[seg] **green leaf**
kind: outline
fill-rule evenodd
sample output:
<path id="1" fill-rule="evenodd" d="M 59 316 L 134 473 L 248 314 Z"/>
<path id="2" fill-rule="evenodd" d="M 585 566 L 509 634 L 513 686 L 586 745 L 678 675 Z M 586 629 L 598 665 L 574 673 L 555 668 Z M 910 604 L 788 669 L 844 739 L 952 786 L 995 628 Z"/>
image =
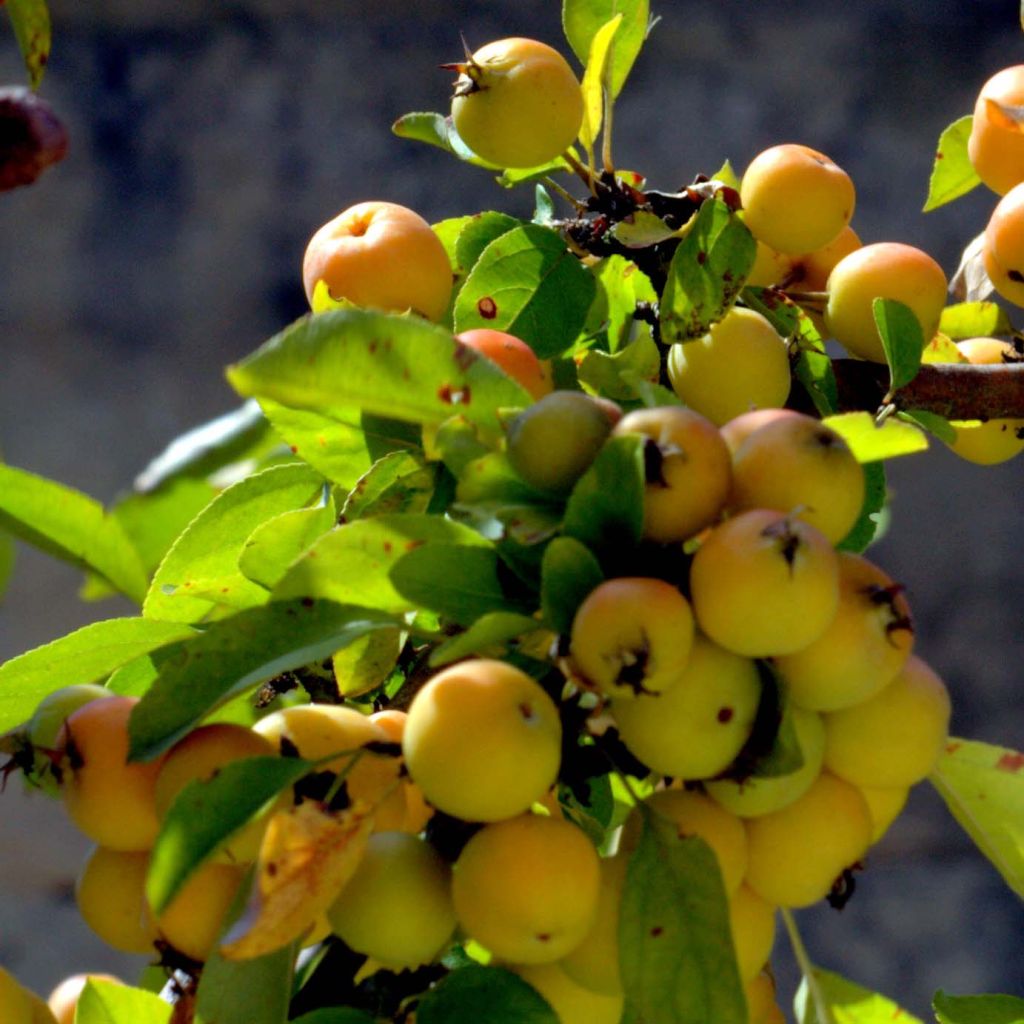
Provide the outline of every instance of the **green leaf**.
<path id="1" fill-rule="evenodd" d="M 987 301 L 957 303 L 944 308 L 940 317 L 939 332 L 954 340 L 958 340 L 976 337 L 988 337 L 1009 334 L 1013 329 L 1008 315 L 1005 310 L 994 302 Z"/>
<path id="2" fill-rule="evenodd" d="M 956 431 L 945 417 L 933 413 L 920 410 L 909 410 L 897 413 L 898 418 L 916 423 L 920 427 L 947 444 L 954 444 L 956 437 Z"/>
<path id="3" fill-rule="evenodd" d="M 240 481 L 218 495 L 192 522 L 176 541 L 156 571 L 143 606 L 143 614 L 149 618 L 179 622 L 199 622 L 214 609 L 215 604 L 206 598 L 192 597 L 190 592 L 214 580 L 233 592 L 235 607 L 252 606 L 266 602 L 267 592 L 246 578 L 238 569 L 238 561 L 246 542 L 257 527 L 280 514 L 306 506 L 321 495 L 323 484 L 321 475 L 302 462 L 272 467 Z"/>
<path id="4" fill-rule="evenodd" d="M 51 45 L 51 24 L 49 12 L 45 0 L 6 0 L 6 7 L 33 91 L 39 87 L 49 58 Z"/>
<path id="5" fill-rule="evenodd" d="M 364 412 L 416 423 L 439 424 L 457 411 L 470 421 L 498 429 L 497 409 L 529 404 L 529 395 L 490 361 L 457 344 L 446 330 L 418 318 L 356 309 L 341 309 L 303 318 L 264 344 L 260 349 L 228 370 L 229 381 L 240 393 L 326 413 L 358 405 Z"/>
<path id="6" fill-rule="evenodd" d="M 886 502 L 888 496 L 884 466 L 883 462 L 872 462 L 863 464 L 865 479 L 865 497 L 857 520 L 847 535 L 836 548 L 840 550 L 858 553 L 863 552 L 884 531 Z"/>
<path id="7" fill-rule="evenodd" d="M 195 1024 L 286 1024 L 297 948 L 290 945 L 262 957 L 239 960 L 227 960 L 215 952 L 205 961 L 198 990 Z"/>
<path id="8" fill-rule="evenodd" d="M 312 1011 L 293 1019 L 292 1024 L 376 1024 L 375 1019 L 362 1011 L 349 1007 L 327 1007 Z"/>
<path id="9" fill-rule="evenodd" d="M 591 39 L 585 63 L 585 70 L 581 85 L 584 105 L 584 115 L 579 134 L 580 142 L 587 152 L 589 163 L 593 164 L 593 148 L 601 129 L 603 114 L 605 90 L 609 85 L 611 68 L 607 65 L 613 52 L 614 38 L 623 21 L 623 14 L 617 13 L 601 26 Z"/>
<path id="10" fill-rule="evenodd" d="M 80 492 L 14 467 L 0 464 L 0 527 L 16 537 L 74 566 L 97 573 L 117 590 L 140 604 L 146 591 L 147 580 L 140 558 L 118 521 L 106 513 L 100 503 Z"/>
<path id="11" fill-rule="evenodd" d="M 0 601 L 1 603 L 13 574 L 16 558 L 16 550 L 13 538 L 0 529 Z"/>
<path id="12" fill-rule="evenodd" d="M 648 336 L 642 336 L 613 355 L 596 350 L 589 351 L 580 363 L 578 372 L 580 383 L 600 395 L 620 401 L 634 401 L 640 397 L 638 387 L 641 382 L 657 383 L 661 369 L 661 354 L 655 342 Z"/>
<path id="13" fill-rule="evenodd" d="M 565 35 L 578 59 L 584 64 L 588 61 L 594 37 L 610 19 L 621 14 L 623 22 L 617 33 L 615 46 L 611 61 L 610 82 L 612 97 L 618 96 L 647 36 L 649 17 L 649 0 L 563 0 L 562 18 Z"/>
<path id="14" fill-rule="evenodd" d="M 595 334 L 601 331 L 606 335 L 608 351 L 614 353 L 629 344 L 636 323 L 634 316 L 638 303 L 643 302 L 653 304 L 657 302 L 658 296 L 648 276 L 631 261 L 617 254 L 602 260 L 590 269 L 598 285 L 598 292 L 587 318 L 584 330 L 587 334 Z M 648 329 L 645 337 L 651 337 Z"/>
<path id="15" fill-rule="evenodd" d="M 90 979 L 82 990 L 75 1013 L 75 1024 L 158 1024 L 170 1024 L 173 1007 L 153 993 L 126 985 L 100 979 Z"/>
<path id="16" fill-rule="evenodd" d="M 461 139 L 455 129 L 450 117 L 434 112 L 412 112 L 399 117 L 392 125 L 392 132 L 398 137 L 421 142 L 437 147 L 468 163 L 497 170 L 496 166 L 480 158 L 470 150 Z"/>
<path id="17" fill-rule="evenodd" d="M 504 213 L 495 211 L 487 211 L 471 216 L 455 242 L 455 260 L 454 265 L 467 273 L 472 269 L 490 243 L 522 224 L 521 220 Z"/>
<path id="18" fill-rule="evenodd" d="M 426 464 L 421 456 L 405 452 L 393 452 L 380 459 L 357 481 L 342 508 L 340 522 L 350 522 L 357 519 L 388 514 L 425 512 L 429 506 L 435 487 L 435 470 Z"/>
<path id="19" fill-rule="evenodd" d="M 152 853 L 146 884 L 146 896 L 155 915 L 161 914 L 175 897 L 193 872 L 228 839 L 280 793 L 310 771 L 313 765 L 298 758 L 269 756 L 246 758 L 221 766 L 211 779 L 189 782 L 177 796 L 164 818 Z"/>
<path id="20" fill-rule="evenodd" d="M 200 425 L 175 438 L 136 478 L 134 485 L 137 492 L 148 493 L 181 476 L 204 478 L 238 460 L 251 459 L 266 452 L 277 441 L 257 403 L 250 400 L 238 408 Z"/>
<path id="21" fill-rule="evenodd" d="M 358 408 L 332 410 L 332 416 L 311 410 L 291 408 L 264 397 L 259 403 L 274 430 L 287 444 L 294 453 L 332 482 L 347 490 L 367 471 L 373 461 L 368 451 L 368 440 Z"/>
<path id="22" fill-rule="evenodd" d="M 453 971 L 425 995 L 416 1012 L 417 1024 L 480 1024 L 483 1020 L 489 1024 L 558 1024 L 558 1017 L 543 998 L 521 978 L 507 969 L 473 964 Z"/>
<path id="23" fill-rule="evenodd" d="M 491 327 L 511 333 L 528 343 L 541 358 L 553 357 L 565 350 L 577 337 L 595 293 L 596 286 L 592 277 L 555 231 L 533 224 L 525 224 L 503 234 L 487 245 L 463 286 L 456 301 L 454 315 L 456 332 L 481 327 Z M 522 396 L 501 402 L 505 406 L 528 404 L 528 400 Z"/>
<path id="24" fill-rule="evenodd" d="M 112 672 L 142 655 L 193 636 L 195 630 L 185 625 L 154 622 L 137 617 L 112 619 L 87 625 L 66 636 L 13 658 L 0 667 L 0 733 L 26 722 L 42 698 L 54 691 L 68 685 L 101 681 Z"/>
<path id="25" fill-rule="evenodd" d="M 897 1004 L 884 996 L 862 987 L 830 971 L 814 968 L 814 977 L 825 1000 L 831 1011 L 833 1022 L 821 1021 L 816 1012 L 806 979 L 802 982 L 794 1000 L 794 1007 L 798 1024 L 892 1024 L 895 1020 L 902 1024 L 922 1024 L 920 1019 L 909 1014 Z"/>
<path id="26" fill-rule="evenodd" d="M 879 425 L 871 413 L 860 411 L 827 416 L 822 422 L 841 436 L 847 444 L 858 462 L 865 463 L 888 459 L 923 451 L 928 448 L 927 438 L 923 431 L 911 424 L 889 416 Z"/>
<path id="27" fill-rule="evenodd" d="M 558 537 L 551 541 L 545 550 L 542 563 L 541 590 L 541 608 L 545 622 L 560 634 L 569 634 L 578 607 L 587 595 L 604 580 L 604 575 L 597 559 L 585 545 L 570 537 Z"/>
<path id="28" fill-rule="evenodd" d="M 967 144 L 971 131 L 973 116 L 967 115 L 950 124 L 941 134 L 929 183 L 929 190 L 922 212 L 928 212 L 954 200 L 969 192 L 981 182 L 968 156 Z"/>
<path id="29" fill-rule="evenodd" d="M 398 613 L 416 610 L 416 605 L 397 591 L 389 575 L 394 564 L 407 553 L 423 545 L 437 544 L 469 546 L 489 546 L 489 542 L 472 529 L 441 516 L 430 514 L 382 515 L 345 524 L 327 534 L 291 568 L 274 591 L 275 598 L 316 597 Z"/>
<path id="30" fill-rule="evenodd" d="M 741 185 L 740 179 L 732 165 L 730 160 L 726 159 L 718 170 L 710 176 L 712 181 L 719 181 L 738 192 Z"/>
<path id="31" fill-rule="evenodd" d="M 950 996 L 940 990 L 933 997 L 933 1007 L 939 1024 L 1024 1024 L 1024 1000 L 1010 995 L 996 995 Z"/>
<path id="32" fill-rule="evenodd" d="M 759 661 L 757 665 L 762 684 L 762 689 L 755 726 L 755 734 L 763 722 L 778 723 L 771 745 L 766 751 L 751 751 L 749 743 L 744 749 L 739 759 L 752 776 L 769 779 L 787 775 L 799 770 L 804 765 L 804 756 L 796 730 L 793 713 L 793 703 L 788 697 L 783 679 L 770 662 Z"/>
<path id="33" fill-rule="evenodd" d="M 130 725 L 132 760 L 148 760 L 162 753 L 221 705 L 282 673 L 325 658 L 358 637 L 374 629 L 402 625 L 393 618 L 367 608 L 354 608 L 327 601 L 278 602 L 262 607 L 250 609 L 210 625 L 205 632 L 153 657 L 159 671 L 154 683 L 133 712 Z"/>
<path id="34" fill-rule="evenodd" d="M 509 605 L 498 576 L 498 556 L 494 548 L 434 543 L 415 548 L 402 556 L 390 570 L 389 577 L 396 590 L 414 606 L 427 608 L 454 622 L 468 625 L 484 613 L 501 611 Z"/>
<path id="35" fill-rule="evenodd" d="M 1024 899 L 1024 753 L 976 741 L 951 738 L 930 779 L 954 817 L 969 835 L 984 855 L 996 868 L 1013 891 Z"/>
<path id="36" fill-rule="evenodd" d="M 629 862 L 620 913 L 619 934 L 620 965 L 626 1002 L 621 1024 L 691 1024 L 698 1021 L 719 1024 L 747 1024 L 747 1010 L 730 931 L 728 902 L 716 857 L 704 841 L 695 835 L 679 840 L 674 829 L 663 832 L 652 824 L 651 815 L 647 810 L 639 843 Z"/>
<path id="37" fill-rule="evenodd" d="M 638 543 L 642 534 L 645 476 L 643 451 L 646 439 L 636 434 L 612 438 L 604 444 L 593 464 L 576 484 L 568 500 L 565 512 L 563 530 L 566 535 L 579 541 L 600 555 L 607 552 L 618 556 Z"/>
<path id="38" fill-rule="evenodd" d="M 701 336 L 727 312 L 739 293 L 756 257 L 756 243 L 748 228 L 721 200 L 715 199 L 703 202 L 695 222 L 673 256 L 660 308 L 662 342 L 669 344 Z"/>
<path id="39" fill-rule="evenodd" d="M 238 568 L 243 575 L 268 591 L 282 579 L 289 567 L 321 537 L 336 524 L 336 509 L 333 501 L 327 493 L 323 501 L 312 507 L 283 513 L 263 523 L 250 535 L 238 557 Z"/>
<path id="40" fill-rule="evenodd" d="M 925 342 L 921 325 L 913 311 L 903 303 L 892 299 L 876 298 L 873 302 L 873 311 L 890 371 L 892 390 L 897 390 L 911 382 L 920 368 Z"/>
<path id="41" fill-rule="evenodd" d="M 429 664 L 433 667 L 439 667 L 472 655 L 483 656 L 499 656 L 507 650 L 512 642 L 524 635 L 540 628 L 540 623 L 528 615 L 500 610 L 483 614 L 473 622 L 466 631 L 457 635 L 436 648 L 430 655 Z"/>

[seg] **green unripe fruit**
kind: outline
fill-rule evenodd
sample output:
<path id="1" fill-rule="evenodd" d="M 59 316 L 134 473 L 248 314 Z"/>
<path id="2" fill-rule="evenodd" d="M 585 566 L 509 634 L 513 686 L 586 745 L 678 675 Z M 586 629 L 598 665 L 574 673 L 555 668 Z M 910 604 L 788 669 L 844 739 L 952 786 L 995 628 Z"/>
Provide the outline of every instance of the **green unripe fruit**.
<path id="1" fill-rule="evenodd" d="M 512 665 L 493 659 L 475 659 L 455 664 L 437 674 L 417 693 L 409 707 L 402 743 L 407 770 L 430 804 L 443 811 L 467 821 L 496 821 L 520 814 L 541 798 L 554 782 L 560 765 L 561 725 L 556 705 L 536 681 Z"/>
<path id="2" fill-rule="evenodd" d="M 524 481 L 539 490 L 557 494 L 566 494 L 590 466 L 611 431 L 611 423 L 607 415 L 593 399 L 581 392 L 571 391 L 555 391 L 536 402 L 516 417 L 509 427 L 507 437 L 507 452 L 510 463 Z"/>
<path id="3" fill-rule="evenodd" d="M 77 709 L 94 700 L 112 696 L 112 692 L 106 688 L 97 684 L 88 683 L 71 685 L 52 692 L 41 700 L 28 724 L 28 738 L 33 746 L 52 750 L 57 746 L 58 737 L 65 722 Z"/>
<path id="4" fill-rule="evenodd" d="M 416 967 L 429 962 L 442 950 L 454 931 L 456 923 L 451 896 L 451 874 L 449 868 L 432 846 L 419 837 L 402 832 L 380 832 L 371 836 L 356 871 L 327 913 L 332 929 L 351 948 L 395 969 Z"/>

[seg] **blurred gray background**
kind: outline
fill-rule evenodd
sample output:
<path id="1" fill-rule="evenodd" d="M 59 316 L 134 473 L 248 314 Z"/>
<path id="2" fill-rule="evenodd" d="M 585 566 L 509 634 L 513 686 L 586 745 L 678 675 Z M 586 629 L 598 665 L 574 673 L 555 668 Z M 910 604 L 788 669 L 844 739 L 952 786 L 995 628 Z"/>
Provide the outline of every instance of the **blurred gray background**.
<path id="1" fill-rule="evenodd" d="M 110 501 L 171 436 L 235 404 L 219 370 L 305 311 L 299 271 L 305 241 L 320 224 L 352 202 L 377 197 L 410 205 L 432 220 L 488 208 L 529 213 L 530 191 L 502 192 L 485 173 L 390 135 L 389 124 L 404 111 L 446 108 L 450 77 L 435 66 L 461 56 L 460 31 L 473 47 L 505 35 L 533 35 L 563 49 L 557 0 L 315 2 L 311 0 L 52 0 L 55 46 L 42 91 L 68 124 L 71 154 L 34 187 L 0 195 L 0 444 L 6 460 Z M 996 199 L 983 190 L 926 217 L 920 214 L 936 139 L 943 126 L 970 110 L 978 88 L 995 70 L 1024 59 L 1016 0 L 787 0 L 660 1 L 653 6 L 662 17 L 616 109 L 616 158 L 668 189 L 731 159 L 738 170 L 767 145 L 798 140 L 827 152 L 851 173 L 859 190 L 854 225 L 865 241 L 900 240 L 926 247 L 951 274 L 964 244 L 981 229 Z M 946 679 L 955 697 L 954 732 L 1024 748 L 1020 661 L 1024 648 L 1024 561 L 1017 514 L 1024 497 L 1024 460 L 989 469 L 964 464 L 940 447 L 890 465 L 895 521 L 871 556 L 907 585 L 918 623 L 918 649 Z M 862 876 L 855 898 L 842 915 L 824 908 L 799 915 L 817 961 L 894 997 L 925 1020 L 933 991 L 1024 993 L 1024 910 L 923 785 Z M 74 912 L 70 886 L 86 846 L 50 801 L 22 796 L 16 783 L 0 799 L 0 962 L 42 992 L 70 971 L 112 968 L 134 978 L 143 962 L 111 954 L 88 934 Z M 0 661 L 124 607 L 76 602 L 77 574 L 23 548 L 11 590 L 0 609 Z M 0 83 L 24 80 L 12 38 L 0 24 Z M 794 976 L 782 937 L 776 957 L 785 986 Z"/>

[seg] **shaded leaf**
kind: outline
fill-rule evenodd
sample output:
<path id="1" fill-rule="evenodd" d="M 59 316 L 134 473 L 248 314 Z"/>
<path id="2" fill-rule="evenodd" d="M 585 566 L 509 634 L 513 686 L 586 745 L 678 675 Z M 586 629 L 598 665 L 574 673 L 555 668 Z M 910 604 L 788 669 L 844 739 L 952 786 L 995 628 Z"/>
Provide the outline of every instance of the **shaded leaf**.
<path id="1" fill-rule="evenodd" d="M 457 411 L 470 421 L 497 429 L 497 409 L 529 404 L 529 395 L 490 361 L 457 344 L 447 330 L 418 318 L 357 309 L 344 309 L 303 318 L 268 341 L 254 353 L 228 369 L 228 379 L 238 392 L 328 414 L 356 406 L 365 412 L 415 423 L 439 424 Z"/>
<path id="2" fill-rule="evenodd" d="M 726 313 L 739 293 L 756 257 L 756 242 L 746 225 L 721 200 L 711 199 L 703 202 L 692 226 L 673 256 L 659 312 L 663 343 L 668 344 L 701 336 Z"/>
<path id="3" fill-rule="evenodd" d="M 267 592 L 246 578 L 238 569 L 238 561 L 246 541 L 260 525 L 282 513 L 303 507 L 321 495 L 323 484 L 321 475 L 303 463 L 293 463 L 269 468 L 240 481 L 221 493 L 195 518 L 170 549 L 155 573 L 143 606 L 143 614 L 149 618 L 180 622 L 199 622 L 216 606 L 209 598 L 190 596 L 203 585 L 209 594 L 211 581 L 218 581 L 216 587 L 235 591 L 231 603 L 238 608 L 266 602 Z"/>
<path id="4" fill-rule="evenodd" d="M 370 808 L 358 804 L 339 812 L 326 811 L 319 803 L 307 800 L 297 806 L 275 813 L 269 822 L 258 857 L 253 899 L 248 911 L 229 933 L 220 949 L 220 954 L 231 961 L 263 956 L 298 940 L 311 929 L 316 920 L 335 900 L 358 866 L 374 823 Z"/>
<path id="5" fill-rule="evenodd" d="M 679 840 L 674 829 L 662 831 L 652 824 L 650 811 L 645 809 L 643 831 L 629 863 L 620 912 L 619 935 L 620 965 L 625 995 L 624 1024 L 692 1024 L 697 1021 L 721 1024 L 747 1024 L 747 1009 L 732 942 L 727 899 L 716 856 L 702 839 L 692 836 Z"/>
<path id="6" fill-rule="evenodd" d="M 616 15 L 623 16 L 623 22 L 617 34 L 609 75 L 612 97 L 619 94 L 640 51 L 647 35 L 649 20 L 649 0 L 563 0 L 562 21 L 566 37 L 581 64 L 587 64 L 595 35 Z"/>
<path id="7" fill-rule="evenodd" d="M 263 957 L 241 961 L 229 961 L 214 951 L 204 963 L 198 991 L 195 1024 L 283 1024 L 287 1020 L 296 952 L 295 946 L 287 946 Z"/>
<path id="8" fill-rule="evenodd" d="M 1024 1024 L 1024 1000 L 1010 995 L 993 995 L 951 996 L 939 990 L 934 996 L 933 1005 L 939 1024 Z"/>
<path id="9" fill-rule="evenodd" d="M 523 635 L 539 629 L 541 624 L 530 616 L 508 611 L 497 610 L 480 615 L 468 629 L 442 644 L 431 653 L 429 662 L 432 667 L 439 667 L 472 655 L 497 657 L 507 649 L 511 643 Z"/>
<path id="10" fill-rule="evenodd" d="M 873 302 L 873 311 L 890 371 L 892 390 L 898 390 L 912 381 L 920 368 L 925 342 L 920 322 L 910 308 L 897 300 L 877 298 Z"/>
<path id="11" fill-rule="evenodd" d="M 578 335 L 597 288 L 592 277 L 568 248 L 556 231 L 533 224 L 525 224 L 501 235 L 485 248 L 462 288 L 455 305 L 454 319 L 457 332 L 480 327 L 490 327 L 511 333 L 528 343 L 541 359 L 556 356 L 566 349 Z M 529 404 L 525 397 L 502 402 L 507 406 Z"/>
<path id="12" fill-rule="evenodd" d="M 847 535 L 836 547 L 840 550 L 861 553 L 883 532 L 888 494 L 884 466 L 883 462 L 869 462 L 862 465 L 865 477 L 865 497 L 857 520 Z"/>
<path id="13" fill-rule="evenodd" d="M 326 1007 L 309 1012 L 293 1019 L 292 1024 L 376 1024 L 375 1019 L 362 1011 L 349 1007 Z"/>
<path id="14" fill-rule="evenodd" d="M 310 763 L 294 757 L 267 756 L 246 758 L 223 765 L 211 779 L 189 782 L 178 795 L 164 817 L 152 854 L 146 884 L 146 896 L 155 915 L 162 914 L 197 867 L 283 790 L 292 785 L 313 768 Z"/>
<path id="15" fill-rule="evenodd" d="M 16 551 L 14 541 L 11 536 L 0 530 L 0 602 L 1 602 L 12 577 L 16 559 Z"/>
<path id="16" fill-rule="evenodd" d="M 1024 753 L 976 741 L 951 738 L 930 779 L 952 814 L 985 856 L 997 869 L 1009 887 L 1024 899 Z"/>
<path id="17" fill-rule="evenodd" d="M 521 225 L 522 221 L 505 213 L 496 211 L 486 211 L 470 217 L 458 236 L 455 246 L 455 265 L 467 273 L 471 270 L 489 244 L 509 231 Z"/>
<path id="18" fill-rule="evenodd" d="M 134 601 L 141 603 L 146 591 L 147 581 L 139 556 L 119 522 L 105 511 L 100 503 L 78 491 L 20 469 L 0 464 L 0 528 L 47 553 L 79 568 L 93 571 Z"/>
<path id="19" fill-rule="evenodd" d="M 888 417 L 879 425 L 871 413 L 860 411 L 827 416 L 822 422 L 841 436 L 847 444 L 858 462 L 867 463 L 919 452 L 928 449 L 927 438 L 923 431 L 912 425 L 894 417 Z"/>
<path id="20" fill-rule="evenodd" d="M 426 994 L 418 1006 L 416 1014 L 417 1024 L 480 1024 L 483 1020 L 489 1024 L 558 1024 L 558 1018 L 548 1004 L 529 984 L 512 972 L 503 968 L 470 964 L 453 971 Z"/>
<path id="21" fill-rule="evenodd" d="M 599 561 L 586 546 L 569 536 L 556 538 L 549 543 L 545 550 L 542 563 L 541 588 L 541 607 L 545 622 L 560 634 L 569 634 L 578 607 L 590 592 L 605 580 Z"/>
<path id="22" fill-rule="evenodd" d="M 914 422 L 920 427 L 947 444 L 953 444 L 956 439 L 956 431 L 947 419 L 937 414 L 919 410 L 910 410 L 896 414 L 901 419 Z"/>
<path id="23" fill-rule="evenodd" d="M 968 156 L 967 144 L 971 131 L 973 115 L 967 115 L 949 125 L 941 133 L 929 182 L 929 188 L 923 212 L 929 212 L 964 195 L 982 182 Z"/>
<path id="24" fill-rule="evenodd" d="M 144 654 L 193 636 L 195 631 L 187 625 L 154 622 L 139 618 L 117 618 L 87 625 L 64 637 L 15 657 L 0 666 L 0 733 L 26 722 L 44 696 L 67 685 L 101 681 L 113 671 Z"/>
<path id="25" fill-rule="evenodd" d="M 202 634 L 169 648 L 153 659 L 159 671 L 154 683 L 133 711 L 130 723 L 132 760 L 146 760 L 161 754 L 228 699 L 247 692 L 282 673 L 325 658 L 349 642 L 374 629 L 397 625 L 393 618 L 368 609 L 348 607 L 330 601 L 279 602 L 245 611 L 211 624 Z"/>
<path id="26" fill-rule="evenodd" d="M 389 514 L 426 512 L 435 488 L 435 470 L 426 464 L 421 456 L 407 452 L 392 452 L 378 460 L 355 484 L 342 507 L 340 522 L 348 522 L 361 518 Z"/>
<path id="27" fill-rule="evenodd" d="M 620 401 L 636 400 L 639 396 L 638 385 L 642 382 L 657 383 L 661 369 L 661 354 L 655 342 L 648 336 L 643 336 L 612 355 L 594 349 L 586 354 L 578 367 L 579 382 L 598 394 Z"/>

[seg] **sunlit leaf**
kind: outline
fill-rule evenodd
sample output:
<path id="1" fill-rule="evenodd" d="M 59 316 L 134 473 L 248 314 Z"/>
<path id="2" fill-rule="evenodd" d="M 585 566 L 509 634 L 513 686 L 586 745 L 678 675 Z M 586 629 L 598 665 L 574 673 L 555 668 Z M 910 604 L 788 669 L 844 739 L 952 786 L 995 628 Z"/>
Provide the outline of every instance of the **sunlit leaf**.
<path id="1" fill-rule="evenodd" d="M 580 62 L 587 63 L 594 37 L 614 16 L 622 15 L 623 22 L 617 34 L 610 72 L 610 84 L 613 97 L 619 94 L 646 38 L 649 25 L 649 0 L 563 0 L 562 18 L 565 35 Z"/>
<path id="2" fill-rule="evenodd" d="M 75 1018 L 76 1024 L 125 1024 L 130 1021 L 134 1024 L 171 1024 L 172 1006 L 151 992 L 103 979 L 91 978 L 84 987 L 78 1001 Z"/>
<path id="3" fill-rule="evenodd" d="M 6 0 L 5 4 L 32 88 L 37 89 L 41 82 L 50 55 L 51 41 L 51 23 L 47 3 L 43 0 Z"/>
<path id="4" fill-rule="evenodd" d="M 579 134 L 580 142 L 590 157 L 602 125 L 605 85 L 610 76 L 607 66 L 612 50 L 615 36 L 623 21 L 623 15 L 618 13 L 599 29 L 590 41 L 585 70 L 581 85 L 584 104 L 584 115 Z"/>
<path id="5" fill-rule="evenodd" d="M 545 621 L 559 633 L 568 634 L 578 607 L 589 593 L 604 580 L 604 576 L 599 561 L 585 545 L 571 537 L 556 537 L 545 549 L 542 564 L 541 607 Z"/>
<path id="6" fill-rule="evenodd" d="M 297 806 L 274 814 L 269 822 L 258 857 L 253 900 L 242 920 L 232 928 L 219 951 L 228 960 L 248 959 L 265 955 L 298 940 L 311 929 L 316 920 L 334 901 L 357 868 L 373 824 L 370 808 L 358 804 L 338 812 L 327 811 L 317 802 L 306 800 Z"/>
<path id="7" fill-rule="evenodd" d="M 530 616 L 509 611 L 498 610 L 486 613 L 477 618 L 468 629 L 442 644 L 432 652 L 429 660 L 431 665 L 439 667 L 472 655 L 497 657 L 506 651 L 511 643 L 526 634 L 537 630 L 541 624 Z"/>
<path id="8" fill-rule="evenodd" d="M 952 814 L 1016 894 L 1024 899 L 1024 753 L 977 741 L 951 739 L 930 778 Z"/>
<path id="9" fill-rule="evenodd" d="M 895 1020 L 902 1024 L 924 1024 L 920 1019 L 910 1014 L 890 999 L 847 980 L 831 971 L 815 968 L 814 975 L 817 986 L 832 1015 L 832 1022 L 821 1020 L 816 1011 L 807 980 L 803 981 L 794 1001 L 794 1008 L 798 1024 L 892 1024 Z"/>
<path id="10" fill-rule="evenodd" d="M 939 332 L 951 339 L 958 340 L 976 337 L 989 337 L 1008 334 L 1013 328 L 1007 312 L 993 301 L 957 303 L 944 308 L 940 317 Z"/>
<path id="11" fill-rule="evenodd" d="M 951 124 L 941 133 L 929 182 L 929 189 L 923 212 L 929 212 L 964 195 L 982 182 L 968 156 L 967 142 L 970 135 L 973 119 L 972 115 L 966 115 Z"/>
<path id="12" fill-rule="evenodd" d="M 928 446 L 927 436 L 915 426 L 890 416 L 879 424 L 869 412 L 849 412 L 826 417 L 822 422 L 841 436 L 847 444 L 858 462 L 864 463 L 882 460 L 926 450 Z"/>
<path id="13" fill-rule="evenodd" d="M 250 580 L 269 591 L 277 584 L 291 565 L 323 535 L 335 525 L 336 513 L 333 500 L 326 494 L 325 499 L 313 506 L 283 513 L 261 524 L 250 534 L 238 556 L 238 570 Z"/>
<path id="14" fill-rule="evenodd" d="M 503 968 L 470 964 L 455 970 L 425 995 L 416 1012 L 417 1024 L 494 1024 L 558 1024 L 559 1019 L 544 999 L 519 976 Z"/>
<path id="15" fill-rule="evenodd" d="M 342 508 L 339 522 L 350 522 L 356 519 L 386 514 L 426 512 L 435 488 L 435 470 L 426 464 L 421 455 L 408 452 L 393 452 L 380 459 L 355 483 Z"/>

